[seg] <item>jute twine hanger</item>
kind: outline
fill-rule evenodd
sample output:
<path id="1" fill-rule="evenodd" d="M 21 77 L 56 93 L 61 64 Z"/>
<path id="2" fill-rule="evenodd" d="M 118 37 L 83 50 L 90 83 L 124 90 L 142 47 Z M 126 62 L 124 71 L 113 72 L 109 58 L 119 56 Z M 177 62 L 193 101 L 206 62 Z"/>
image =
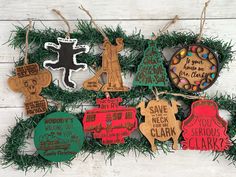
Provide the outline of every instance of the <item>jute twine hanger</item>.
<path id="1" fill-rule="evenodd" d="M 197 41 L 197 43 L 201 42 L 203 33 L 203 29 L 205 24 L 206 16 L 206 11 L 208 6 L 210 2 L 210 0 L 207 1 L 207 3 L 206 1 L 203 9 L 201 13 L 200 22 L 200 31 L 198 35 L 196 43 Z"/>
<path id="2" fill-rule="evenodd" d="M 29 24 L 27 26 L 26 36 L 25 45 L 24 62 L 24 64 L 27 65 L 29 63 L 28 56 L 29 45 L 28 42 L 29 31 L 31 30 L 32 26 L 32 19 L 29 19 Z"/>
<path id="3" fill-rule="evenodd" d="M 70 34 L 71 30 L 70 25 L 67 19 L 62 15 L 60 11 L 56 9 L 52 9 L 53 13 L 54 12 L 61 17 L 61 18 L 67 26 L 68 28 L 68 32 L 67 30 L 66 37 L 64 38 L 70 39 Z"/>
<path id="4" fill-rule="evenodd" d="M 86 9 L 81 5 L 80 4 L 79 9 L 80 9 L 86 13 L 90 18 L 91 23 L 93 24 L 98 32 L 100 32 L 104 39 L 105 42 L 105 40 L 109 41 L 109 39 L 105 33 L 95 22 L 92 16 L 88 10 Z M 106 98 L 110 98 L 110 96 L 109 92 L 105 92 L 105 94 Z"/>
<path id="5" fill-rule="evenodd" d="M 104 38 L 104 39 L 109 40 L 105 33 L 104 32 L 95 22 L 92 16 L 88 10 L 86 9 L 81 5 L 79 8 L 83 11 L 90 17 L 91 21 L 91 23 L 95 26 L 96 30 L 100 32 Z"/>
<path id="6" fill-rule="evenodd" d="M 163 94 L 167 95 L 178 96 L 188 99 L 205 99 L 206 97 L 206 93 L 204 96 L 200 96 L 188 95 L 177 93 L 173 93 L 166 91 L 158 92 L 157 88 L 155 86 L 155 92 L 153 89 L 152 91 L 154 95 L 156 98 L 156 100 L 159 100 L 159 95 L 165 95 Z"/>
<path id="7" fill-rule="evenodd" d="M 179 21 L 179 16 L 177 15 L 169 22 L 160 30 L 159 29 L 159 33 L 158 31 L 156 35 L 153 31 L 152 35 L 153 34 L 151 39 L 154 40 L 155 40 L 162 34 L 167 31 L 169 27 L 177 22 L 178 19 Z"/>

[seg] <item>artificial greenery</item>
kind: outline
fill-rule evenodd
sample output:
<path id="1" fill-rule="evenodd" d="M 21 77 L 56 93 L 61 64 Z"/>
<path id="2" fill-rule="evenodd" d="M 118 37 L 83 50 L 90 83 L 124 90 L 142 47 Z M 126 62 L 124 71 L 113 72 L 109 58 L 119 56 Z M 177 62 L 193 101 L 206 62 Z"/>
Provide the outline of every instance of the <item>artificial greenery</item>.
<path id="1" fill-rule="evenodd" d="M 25 120 L 18 119 L 16 126 L 10 130 L 6 143 L 1 146 L 3 165 L 16 165 L 18 169 L 26 171 L 32 168 L 39 169 L 47 169 L 54 166 L 59 167 L 59 163 L 55 163 L 47 161 L 35 152 L 31 156 L 24 153 L 25 140 L 45 114 L 35 116 Z M 115 38 L 120 37 L 124 39 L 126 52 L 127 50 L 128 55 L 119 56 L 122 70 L 126 74 L 135 73 L 139 64 L 142 59 L 144 51 L 148 44 L 148 39 L 144 39 L 140 31 L 131 35 L 126 35 L 124 31 L 119 26 L 115 29 L 107 27 L 104 30 L 111 42 L 115 43 Z M 132 150 L 147 155 L 153 155 L 148 142 L 144 136 L 137 130 L 138 138 L 132 137 L 126 138 L 125 144 L 111 145 L 108 146 L 102 145 L 100 141 L 87 136 L 81 153 L 90 153 L 100 152 L 106 154 L 108 158 L 113 158 L 116 153 L 123 154 Z M 82 88 L 71 92 L 66 90 L 61 89 L 54 81 L 50 86 L 42 91 L 42 95 L 48 99 L 52 100 L 62 105 L 61 110 L 64 111 L 71 109 L 71 107 L 80 107 L 85 102 L 94 105 L 96 98 L 101 98 L 105 97 L 104 93 L 100 92 L 89 91 Z M 42 30 L 33 29 L 29 34 L 30 51 L 29 54 L 29 63 L 37 62 L 42 67 L 43 61 L 49 58 L 56 58 L 55 54 L 43 48 L 45 42 L 57 42 L 57 37 L 61 37 L 65 36 L 65 32 L 49 28 Z M 193 33 L 174 32 L 163 34 L 156 39 L 157 46 L 161 49 L 179 47 L 195 43 L 197 35 Z M 78 38 L 79 44 L 89 44 L 93 50 L 93 46 L 101 45 L 103 41 L 102 35 L 88 23 L 80 20 L 77 25 L 77 30 L 71 33 L 71 38 Z M 233 53 L 231 44 L 215 38 L 206 38 L 200 43 L 207 46 L 217 53 L 220 65 L 220 69 L 228 67 L 229 62 L 233 61 Z M 150 99 L 150 96 L 153 95 L 151 90 L 145 87 L 134 87 L 128 92 L 110 93 L 110 97 L 123 97 L 122 105 L 135 106 L 142 99 Z M 218 103 L 220 108 L 229 111 L 231 115 L 231 120 L 228 126 L 228 134 L 232 139 L 236 134 L 236 118 L 235 105 L 236 99 L 226 95 L 224 96 L 215 96 L 213 99 Z M 25 44 L 25 40 L 26 28 L 17 26 L 13 36 L 9 40 L 10 45 L 15 48 L 20 48 L 23 54 Z M 79 62 L 87 63 L 91 68 L 95 69 L 101 65 L 101 53 L 94 54 L 92 50 L 87 54 L 83 54 L 77 57 Z M 186 109 L 180 108 L 176 118 L 182 120 L 186 118 L 190 110 L 190 106 L 193 101 L 178 96 L 178 100 L 182 100 L 186 105 Z M 216 158 L 220 155 L 224 155 L 234 163 L 236 160 L 236 144 L 234 140 L 230 149 L 221 153 L 216 153 Z M 161 143 L 157 141 L 157 146 L 165 152 L 170 152 L 170 142 Z M 173 93 L 185 93 L 172 86 L 165 88 L 158 88 L 159 91 L 166 90 Z M 16 65 L 23 65 L 23 55 L 16 64 Z M 46 114 L 56 111 L 58 109 L 51 107 Z M 83 117 L 83 112 L 76 114 L 80 121 Z M 144 121 L 142 117 L 138 112 L 137 117 L 140 122 Z M 170 98 L 170 94 L 163 97 Z M 70 165 L 70 161 L 64 163 Z"/>

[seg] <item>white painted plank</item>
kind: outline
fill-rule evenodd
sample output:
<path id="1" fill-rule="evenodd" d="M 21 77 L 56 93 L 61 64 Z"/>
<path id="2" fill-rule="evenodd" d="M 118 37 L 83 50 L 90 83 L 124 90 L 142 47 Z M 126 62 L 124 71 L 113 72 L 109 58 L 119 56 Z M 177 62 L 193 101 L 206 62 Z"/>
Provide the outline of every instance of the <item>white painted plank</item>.
<path id="1" fill-rule="evenodd" d="M 99 21 L 98 24 L 99 26 L 103 27 L 107 26 L 115 28 L 119 24 L 128 34 L 132 34 L 135 30 L 138 31 L 141 29 L 142 33 L 146 38 L 150 38 L 151 32 L 157 32 L 161 28 L 169 21 L 166 20 L 150 21 L 145 21 Z M 204 35 L 210 37 L 218 37 L 226 42 L 232 41 L 232 43 L 236 43 L 236 32 L 235 34 L 236 18 L 231 20 L 213 20 L 207 21 L 205 26 Z M 10 62 L 17 61 L 19 57 L 19 50 L 14 50 L 7 44 L 3 44 L 7 42 L 12 31 L 16 30 L 15 29 L 14 24 L 19 26 L 23 25 L 27 25 L 27 22 L 17 21 L 5 22 L 7 21 L 0 21 L 0 27 L 1 31 L 0 36 L 0 62 Z M 198 33 L 199 31 L 199 20 L 180 20 L 174 25 L 169 28 L 169 31 L 179 31 L 183 32 L 184 31 Z M 35 22 L 35 29 L 45 29 L 44 24 L 45 26 L 55 28 L 59 30 L 67 30 L 67 29 L 63 22 L 59 21 L 53 22 L 42 21 L 44 22 Z M 75 24 L 78 22 L 70 22 L 72 29 L 75 29 Z M 234 50 L 236 50 L 236 46 L 234 46 Z"/>
<path id="2" fill-rule="evenodd" d="M 89 19 L 84 12 L 78 9 L 79 4 L 83 4 L 86 9 L 87 7 L 95 19 L 103 20 L 112 19 L 169 19 L 178 14 L 182 18 L 200 18 L 201 11 L 206 0 L 178 0 L 180 1 L 172 0 L 160 0 L 156 1 L 150 0 L 126 0 L 128 1 L 120 0 L 111 1 L 109 0 L 104 0 L 100 1 L 94 0 L 80 0 L 76 1 L 60 0 L 49 0 L 45 1 L 29 0 L 9 0 L 7 2 L 4 0 L 0 0 L 0 5 L 1 9 L 0 14 L 0 20 L 25 20 L 28 18 L 33 18 L 43 20 L 57 20 L 60 18 L 51 12 L 51 9 L 54 8 L 61 10 L 67 19 Z M 236 1 L 228 0 L 213 0 L 209 5 L 207 13 L 207 18 L 236 18 L 236 13 L 235 9 L 236 5 Z"/>
<path id="3" fill-rule="evenodd" d="M 88 158 L 84 163 L 83 160 L 85 157 L 80 157 L 74 159 L 71 167 L 61 166 L 62 169 L 58 169 L 54 168 L 51 173 L 49 172 L 45 175 L 48 177 L 71 177 L 75 176 L 86 177 L 126 177 L 127 175 L 130 177 L 141 177 L 145 176 L 152 177 L 167 177 L 171 176 L 178 177 L 200 177 L 198 176 L 207 177 L 234 177 L 236 172 L 235 166 L 229 165 L 229 161 L 222 158 L 219 159 L 219 162 L 213 161 L 212 162 L 213 156 L 208 153 L 210 152 L 185 151 L 177 151 L 174 153 L 169 153 L 168 155 L 162 154 L 153 159 L 143 156 L 137 157 L 132 153 L 125 155 L 125 157 L 117 155 L 110 165 L 109 160 L 106 164 L 104 156 L 98 153 Z M 16 170 L 10 167 L 5 169 L 0 169 L 1 177 L 9 177 L 9 173 L 11 177 L 16 177 L 25 176 L 24 172 Z M 32 172 L 34 171 L 28 171 L 26 176 L 42 177 L 45 173 L 40 171 Z"/>

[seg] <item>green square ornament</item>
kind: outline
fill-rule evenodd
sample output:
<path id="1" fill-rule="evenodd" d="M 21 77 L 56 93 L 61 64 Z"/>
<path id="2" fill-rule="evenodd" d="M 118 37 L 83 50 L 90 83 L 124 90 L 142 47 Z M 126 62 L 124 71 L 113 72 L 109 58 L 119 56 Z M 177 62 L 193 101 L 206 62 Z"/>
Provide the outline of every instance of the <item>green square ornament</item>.
<path id="1" fill-rule="evenodd" d="M 84 134 L 82 126 L 80 122 L 77 117 L 71 114 L 63 112 L 56 112 L 48 115 L 40 121 L 35 129 L 34 136 L 34 143 L 38 153 L 43 157 L 49 161 L 58 162 L 70 160 L 75 157 L 76 154 L 81 150 L 84 140 Z"/>

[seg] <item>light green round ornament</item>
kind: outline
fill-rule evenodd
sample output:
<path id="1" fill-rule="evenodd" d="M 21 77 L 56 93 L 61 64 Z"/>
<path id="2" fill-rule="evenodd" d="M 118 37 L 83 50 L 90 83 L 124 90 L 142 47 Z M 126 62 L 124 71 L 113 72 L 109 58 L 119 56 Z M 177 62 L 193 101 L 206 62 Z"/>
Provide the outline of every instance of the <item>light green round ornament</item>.
<path id="1" fill-rule="evenodd" d="M 57 162 L 66 161 L 71 159 L 81 150 L 83 143 L 84 139 L 84 135 L 83 128 L 81 124 L 77 118 L 73 115 L 68 113 L 62 112 L 56 112 L 48 115 L 40 121 L 35 129 L 34 136 L 34 143 L 36 147 L 39 154 L 46 159 L 50 161 Z"/>

